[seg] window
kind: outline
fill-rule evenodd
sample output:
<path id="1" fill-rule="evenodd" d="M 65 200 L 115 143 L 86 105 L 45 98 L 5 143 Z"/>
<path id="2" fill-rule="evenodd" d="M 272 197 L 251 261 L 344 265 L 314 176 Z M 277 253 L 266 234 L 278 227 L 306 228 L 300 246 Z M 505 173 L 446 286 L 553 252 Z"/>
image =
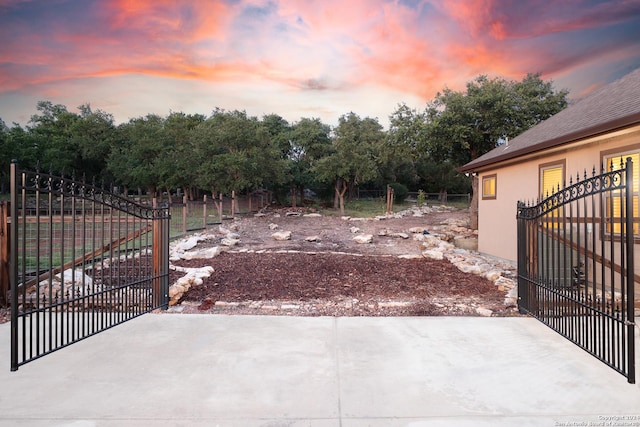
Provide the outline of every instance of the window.
<path id="1" fill-rule="evenodd" d="M 632 181 L 633 203 L 633 215 L 635 219 L 639 216 L 640 186 L 640 150 L 636 149 L 627 151 L 603 155 L 603 161 L 606 171 L 620 170 L 625 168 L 626 159 L 630 157 L 633 164 Z M 622 225 L 621 222 L 621 217 L 624 207 L 624 195 L 620 191 L 616 191 L 605 199 L 606 232 L 609 234 L 620 235 Z M 636 237 L 640 237 L 639 224 L 634 221 L 633 232 Z"/>
<path id="2" fill-rule="evenodd" d="M 557 192 L 562 188 L 564 181 L 564 164 L 558 164 L 554 165 L 544 165 L 540 167 L 540 196 L 541 200 L 546 198 Z"/>
<path id="3" fill-rule="evenodd" d="M 540 165 L 539 174 L 539 188 L 540 200 L 543 200 L 551 196 L 562 189 L 564 185 L 565 161 L 557 162 Z M 564 209 L 555 207 L 550 202 L 546 207 L 548 218 L 558 218 L 564 216 Z M 553 227 L 559 227 L 557 220 L 553 220 Z"/>
<path id="4" fill-rule="evenodd" d="M 496 199 L 497 179 L 497 175 L 493 174 L 494 175 L 487 175 L 482 178 L 482 199 Z"/>

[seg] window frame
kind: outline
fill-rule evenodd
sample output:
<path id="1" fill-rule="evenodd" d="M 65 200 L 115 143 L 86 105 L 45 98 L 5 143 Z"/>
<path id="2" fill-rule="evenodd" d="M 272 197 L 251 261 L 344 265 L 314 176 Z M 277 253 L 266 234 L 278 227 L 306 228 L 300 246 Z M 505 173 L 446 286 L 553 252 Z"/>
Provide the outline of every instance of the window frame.
<path id="1" fill-rule="evenodd" d="M 544 194 L 546 186 L 544 180 L 544 171 L 552 169 L 560 169 L 560 174 L 561 182 L 552 184 L 552 189 L 557 185 L 558 188 L 555 188 L 555 192 L 560 191 L 564 186 L 566 182 L 566 159 L 556 160 L 556 161 L 539 164 L 538 173 L 538 191 L 540 203 L 541 202 L 555 193 Z M 559 219 L 565 215 L 564 207 L 556 207 L 549 205 L 549 210 L 545 217 L 546 221 L 550 221 L 551 227 L 556 228 L 560 226 Z"/>
<path id="2" fill-rule="evenodd" d="M 600 160 L 605 172 L 613 171 L 610 167 L 612 158 L 623 158 L 636 155 L 637 159 L 633 166 L 633 183 L 632 200 L 634 200 L 634 218 L 638 216 L 640 197 L 640 144 L 632 144 L 634 145 L 625 146 L 603 151 L 600 154 Z M 619 212 L 617 217 L 614 211 L 613 218 L 608 211 L 611 205 L 609 199 L 611 196 L 605 194 L 602 209 L 602 215 L 604 223 L 601 233 L 604 240 L 609 240 L 612 238 L 616 240 L 620 239 L 621 235 L 620 231 L 616 231 L 616 226 L 621 227 L 619 221 L 612 221 L 611 218 L 620 219 Z M 640 224 L 634 220 L 633 232 L 634 243 L 640 243 Z M 614 192 L 619 198 L 620 193 L 619 190 Z M 610 228 L 613 223 L 615 228 Z M 621 203 L 617 209 L 621 209 Z"/>
<path id="3" fill-rule="evenodd" d="M 497 174 L 491 174 L 482 176 L 481 182 L 482 188 L 482 200 L 493 200 L 497 199 Z M 493 193 L 485 193 L 485 182 L 489 182 L 493 180 Z"/>
<path id="4" fill-rule="evenodd" d="M 564 186 L 566 182 L 566 159 L 562 159 L 556 161 L 544 163 L 539 165 L 538 182 L 538 193 L 541 202 L 542 201 L 552 194 L 544 194 L 545 189 L 544 180 L 544 171 L 557 168 L 561 169 L 561 174 L 562 182 L 556 183 L 560 186 Z M 556 188 L 556 192 L 562 189 L 561 187 Z"/>

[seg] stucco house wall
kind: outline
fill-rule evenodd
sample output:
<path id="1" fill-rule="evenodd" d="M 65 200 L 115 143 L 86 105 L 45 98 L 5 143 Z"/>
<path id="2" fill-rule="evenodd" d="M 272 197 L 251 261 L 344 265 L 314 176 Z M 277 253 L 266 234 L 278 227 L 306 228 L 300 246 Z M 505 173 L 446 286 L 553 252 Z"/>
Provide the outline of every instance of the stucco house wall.
<path id="1" fill-rule="evenodd" d="M 459 168 L 460 172 L 476 175 L 478 182 L 478 251 L 513 261 L 517 258 L 517 233 L 516 213 L 518 200 L 535 203 L 541 196 L 541 165 L 563 164 L 565 184 L 569 185 L 570 178 L 575 182 L 577 173 L 583 178 L 585 170 L 590 177 L 594 167 L 599 174 L 603 154 L 634 148 L 640 151 L 640 70 L 639 68 L 535 126 L 501 146 Z M 495 175 L 495 198 L 483 198 L 483 178 Z M 636 258 L 640 255 L 640 250 L 635 250 Z M 640 164 L 634 166 L 640 168 Z"/>
<path id="2" fill-rule="evenodd" d="M 514 261 L 517 256 L 517 236 L 516 217 L 517 201 L 522 201 L 535 203 L 540 197 L 540 166 L 548 164 L 564 164 L 564 177 L 566 185 L 569 185 L 570 178 L 575 183 L 577 173 L 582 180 L 585 172 L 591 177 L 594 166 L 599 174 L 603 153 L 619 150 L 626 151 L 633 148 L 640 149 L 640 125 L 580 140 L 556 149 L 552 149 L 488 166 L 476 172 L 480 184 L 484 177 L 496 175 L 496 199 L 484 199 L 479 194 L 478 217 L 478 250 L 483 253 Z M 638 263 L 640 250 L 636 250 L 636 266 Z"/>

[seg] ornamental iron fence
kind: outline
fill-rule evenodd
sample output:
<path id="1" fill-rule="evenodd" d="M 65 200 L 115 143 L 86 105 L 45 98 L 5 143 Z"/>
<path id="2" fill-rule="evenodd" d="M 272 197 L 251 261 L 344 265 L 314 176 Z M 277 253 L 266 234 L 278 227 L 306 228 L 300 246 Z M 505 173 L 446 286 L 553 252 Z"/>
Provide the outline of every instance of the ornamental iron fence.
<path id="1" fill-rule="evenodd" d="M 626 163 L 603 170 L 596 176 L 595 168 L 591 177 L 584 176 L 536 204 L 517 203 L 518 245 L 518 305 L 521 312 L 530 314 L 627 378 L 629 383 L 635 383 L 634 324 L 634 283 L 640 280 L 634 269 L 634 240 L 639 238 L 637 211 L 639 194 L 633 190 L 633 164 L 628 158 Z"/>
<path id="2" fill-rule="evenodd" d="M 16 164 L 11 165 L 10 232 L 9 267 L 11 318 L 11 371 L 22 365 L 155 309 L 168 307 L 169 258 L 169 207 L 139 204 L 84 182 L 44 173 L 19 170 Z"/>

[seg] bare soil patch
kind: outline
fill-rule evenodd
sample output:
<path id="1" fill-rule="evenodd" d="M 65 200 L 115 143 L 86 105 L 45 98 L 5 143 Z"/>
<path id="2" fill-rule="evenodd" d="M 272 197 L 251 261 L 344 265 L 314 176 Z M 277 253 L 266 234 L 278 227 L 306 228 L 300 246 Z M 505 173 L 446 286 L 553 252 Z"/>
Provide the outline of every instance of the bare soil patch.
<path id="1" fill-rule="evenodd" d="M 180 260 L 172 264 L 184 267 L 212 266 L 215 272 L 200 285 L 192 287 L 170 311 L 208 313 L 319 316 L 473 315 L 514 316 L 514 310 L 504 306 L 506 292 L 481 276 L 464 273 L 447 260 L 434 260 L 421 257 L 420 241 L 401 237 L 418 227 L 435 232 L 443 232 L 448 224 L 468 221 L 468 212 L 464 210 L 435 211 L 427 215 L 368 220 L 346 219 L 328 216 L 312 217 L 294 215 L 291 210 L 271 211 L 264 216 L 247 217 L 222 225 L 233 230 L 240 243 L 211 259 Z M 368 244 L 356 244 L 352 238 L 359 234 L 371 234 L 374 240 Z M 291 240 L 277 241 L 271 236 L 276 231 L 291 231 Z M 185 273 L 171 271 L 170 284 L 174 282 Z M 218 246 L 216 240 L 207 240 L 198 246 Z M 318 238 L 313 241 L 306 240 L 311 235 Z M 399 258 L 400 254 L 417 258 Z"/>

